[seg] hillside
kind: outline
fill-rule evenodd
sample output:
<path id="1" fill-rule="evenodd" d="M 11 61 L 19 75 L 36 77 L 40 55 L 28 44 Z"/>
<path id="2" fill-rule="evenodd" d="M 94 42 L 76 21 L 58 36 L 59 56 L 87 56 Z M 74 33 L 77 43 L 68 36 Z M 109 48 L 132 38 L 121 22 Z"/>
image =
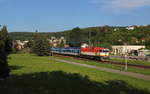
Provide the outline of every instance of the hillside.
<path id="1" fill-rule="evenodd" d="M 32 39 L 35 32 L 10 32 L 9 34 L 12 39 L 15 40 L 31 40 Z M 48 36 L 49 37 L 54 36 L 61 37 L 59 36 L 64 36 L 64 32 L 45 32 L 41 33 L 41 32 L 39 33 L 43 36 Z"/>
<path id="2" fill-rule="evenodd" d="M 71 30 L 59 32 L 41 32 L 39 33 L 43 36 L 49 37 L 50 38 L 52 36 L 59 37 L 63 36 L 68 40 L 66 41 L 73 42 L 85 42 L 89 43 L 89 39 L 91 43 L 91 45 L 96 46 L 102 45 L 103 44 L 108 46 L 109 45 L 120 45 L 125 43 L 129 44 L 140 45 L 138 44 L 143 45 L 150 46 L 150 25 L 146 25 L 148 26 L 139 26 L 121 27 L 115 27 L 109 26 L 97 27 L 79 28 L 78 27 Z M 34 34 L 33 32 L 11 32 L 10 35 L 13 40 L 28 40 L 32 39 L 32 38 Z"/>

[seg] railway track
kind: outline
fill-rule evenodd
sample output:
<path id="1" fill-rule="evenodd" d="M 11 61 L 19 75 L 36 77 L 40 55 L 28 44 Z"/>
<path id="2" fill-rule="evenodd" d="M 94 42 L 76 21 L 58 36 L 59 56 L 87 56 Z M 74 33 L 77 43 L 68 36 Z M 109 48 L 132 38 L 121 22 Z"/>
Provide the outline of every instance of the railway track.
<path id="1" fill-rule="evenodd" d="M 117 65 L 124 66 L 126 64 L 122 62 L 116 62 L 107 60 L 105 61 L 100 61 L 98 60 L 85 58 L 72 56 L 67 55 L 67 56 L 62 55 L 58 54 L 53 54 L 54 56 L 67 57 L 77 59 L 89 61 L 94 61 L 102 63 L 112 64 Z M 132 64 L 128 64 L 128 66 L 133 67 L 145 69 L 150 69 L 150 66 L 140 65 Z"/>

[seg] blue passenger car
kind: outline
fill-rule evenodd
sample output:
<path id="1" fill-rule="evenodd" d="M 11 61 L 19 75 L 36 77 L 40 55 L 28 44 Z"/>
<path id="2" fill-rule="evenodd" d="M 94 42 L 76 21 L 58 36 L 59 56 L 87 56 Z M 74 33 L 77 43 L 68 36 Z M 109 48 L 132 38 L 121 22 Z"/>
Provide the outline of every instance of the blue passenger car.
<path id="1" fill-rule="evenodd" d="M 79 47 L 75 47 L 61 48 L 56 47 L 54 48 L 55 47 L 51 48 L 52 53 L 62 54 L 67 55 L 72 55 L 79 56 L 80 54 L 80 48 Z"/>
<path id="2" fill-rule="evenodd" d="M 60 53 L 61 49 L 59 48 L 52 47 L 51 50 L 52 53 Z"/>

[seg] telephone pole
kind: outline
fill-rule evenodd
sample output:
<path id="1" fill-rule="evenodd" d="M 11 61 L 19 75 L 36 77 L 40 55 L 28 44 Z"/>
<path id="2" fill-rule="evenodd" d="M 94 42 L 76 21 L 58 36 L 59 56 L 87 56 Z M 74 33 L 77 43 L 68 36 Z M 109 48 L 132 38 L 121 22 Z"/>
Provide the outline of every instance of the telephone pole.
<path id="1" fill-rule="evenodd" d="M 127 60 L 127 43 L 125 43 L 125 69 L 127 72 L 127 65 L 128 67 Z"/>
<path id="2" fill-rule="evenodd" d="M 91 47 L 91 31 L 89 31 L 89 47 Z"/>

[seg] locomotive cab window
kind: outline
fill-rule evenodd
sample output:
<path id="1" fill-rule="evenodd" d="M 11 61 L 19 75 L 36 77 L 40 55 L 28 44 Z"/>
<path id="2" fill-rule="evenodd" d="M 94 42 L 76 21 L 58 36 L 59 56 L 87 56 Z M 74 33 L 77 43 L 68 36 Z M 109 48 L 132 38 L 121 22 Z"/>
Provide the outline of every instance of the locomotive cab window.
<path id="1" fill-rule="evenodd" d="M 109 50 L 107 49 L 103 50 L 100 50 L 100 52 L 109 52 Z"/>

